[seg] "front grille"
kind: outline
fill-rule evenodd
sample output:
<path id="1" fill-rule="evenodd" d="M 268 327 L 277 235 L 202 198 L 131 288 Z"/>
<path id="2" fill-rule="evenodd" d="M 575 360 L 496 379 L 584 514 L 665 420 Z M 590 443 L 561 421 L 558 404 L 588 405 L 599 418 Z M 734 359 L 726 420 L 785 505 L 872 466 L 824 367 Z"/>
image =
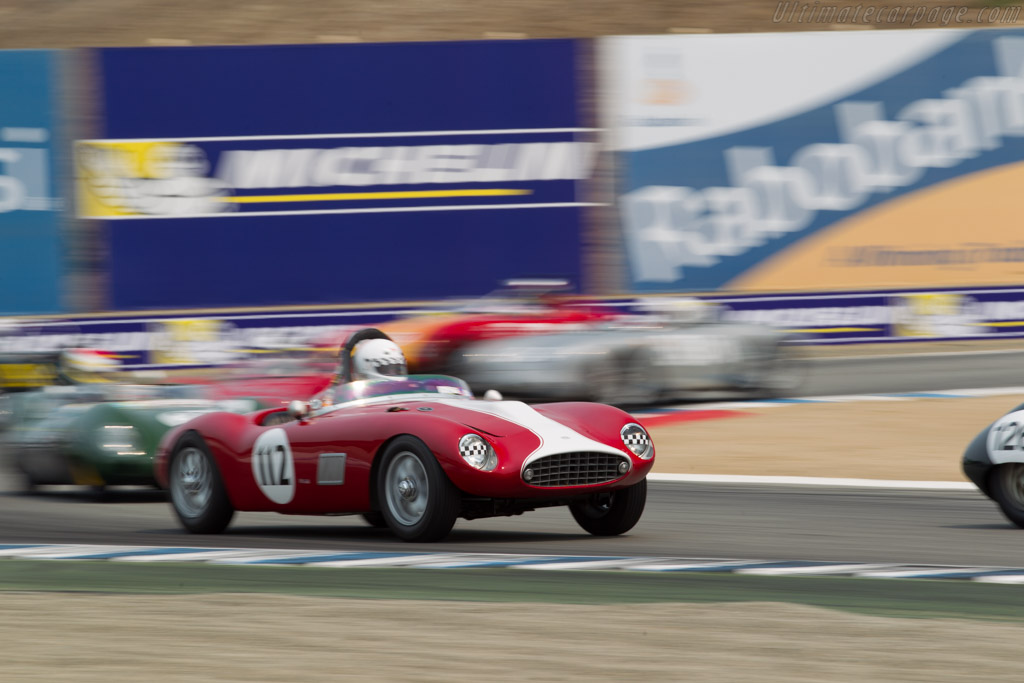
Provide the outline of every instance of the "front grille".
<path id="1" fill-rule="evenodd" d="M 619 470 L 620 463 L 629 463 L 628 457 L 611 454 L 590 452 L 572 452 L 546 456 L 533 461 L 525 468 L 523 478 L 530 486 L 547 487 L 581 486 L 605 483 L 621 478 L 625 473 Z M 525 475 L 526 470 L 532 471 L 533 476 L 527 479 Z"/>

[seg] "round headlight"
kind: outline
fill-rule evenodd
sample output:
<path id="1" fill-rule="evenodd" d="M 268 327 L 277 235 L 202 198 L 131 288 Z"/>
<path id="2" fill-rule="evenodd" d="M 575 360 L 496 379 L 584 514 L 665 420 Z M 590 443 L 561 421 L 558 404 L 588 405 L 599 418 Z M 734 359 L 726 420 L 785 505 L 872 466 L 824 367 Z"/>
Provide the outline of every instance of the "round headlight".
<path id="1" fill-rule="evenodd" d="M 492 447 L 487 441 L 477 434 L 467 434 L 459 440 L 459 453 L 470 466 L 483 471 L 493 471 L 497 465 L 497 457 Z"/>
<path id="2" fill-rule="evenodd" d="M 643 459 L 650 459 L 653 455 L 653 448 L 648 434 L 639 424 L 631 423 L 624 426 L 620 431 L 620 435 L 625 446 L 635 455 Z"/>

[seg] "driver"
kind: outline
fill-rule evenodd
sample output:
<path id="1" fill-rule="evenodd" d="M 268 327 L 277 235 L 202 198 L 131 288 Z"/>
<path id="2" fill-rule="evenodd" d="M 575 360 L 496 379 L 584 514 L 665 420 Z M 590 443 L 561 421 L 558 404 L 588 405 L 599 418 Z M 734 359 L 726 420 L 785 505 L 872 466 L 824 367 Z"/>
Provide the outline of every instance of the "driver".
<path id="1" fill-rule="evenodd" d="M 405 377 L 408 373 L 406 360 L 402 351 L 396 343 L 387 339 L 368 339 L 357 344 L 353 356 L 353 379 L 361 380 L 372 379 L 384 379 L 400 377 Z"/>
<path id="2" fill-rule="evenodd" d="M 351 377 L 352 381 L 365 380 L 397 379 L 406 377 L 408 373 L 406 360 L 399 346 L 389 339 L 374 338 L 361 341 L 357 343 L 351 358 Z M 310 404 L 314 411 L 332 405 L 335 388 L 344 381 L 342 372 L 340 368 L 330 385 L 311 399 Z"/>

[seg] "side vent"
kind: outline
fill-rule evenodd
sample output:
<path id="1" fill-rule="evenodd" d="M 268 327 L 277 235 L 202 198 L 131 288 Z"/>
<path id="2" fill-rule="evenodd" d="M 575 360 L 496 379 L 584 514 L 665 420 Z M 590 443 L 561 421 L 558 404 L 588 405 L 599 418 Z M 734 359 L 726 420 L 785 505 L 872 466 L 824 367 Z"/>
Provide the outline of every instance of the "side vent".
<path id="1" fill-rule="evenodd" d="M 323 453 L 319 455 L 317 471 L 317 483 L 320 485 L 340 485 L 344 484 L 344 479 L 346 460 L 346 453 Z"/>

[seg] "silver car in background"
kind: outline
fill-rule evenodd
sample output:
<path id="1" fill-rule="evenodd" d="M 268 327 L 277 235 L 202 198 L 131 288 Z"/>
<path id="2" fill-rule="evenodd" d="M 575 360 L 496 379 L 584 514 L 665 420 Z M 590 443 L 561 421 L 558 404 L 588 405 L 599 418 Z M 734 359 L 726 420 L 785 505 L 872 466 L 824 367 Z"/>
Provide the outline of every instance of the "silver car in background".
<path id="1" fill-rule="evenodd" d="M 475 390 L 493 389 L 506 394 L 527 398 L 560 399 L 580 399 L 620 405 L 642 405 L 675 398 L 693 398 L 709 392 L 739 392 L 747 396 L 766 397 L 789 395 L 801 385 L 807 368 L 790 334 L 767 326 L 717 321 L 716 309 L 700 302 L 659 302 L 660 310 L 645 315 L 625 316 L 621 321 L 577 330 L 497 339 L 473 343 L 458 351 L 451 360 L 451 373 L 468 381 Z"/>

